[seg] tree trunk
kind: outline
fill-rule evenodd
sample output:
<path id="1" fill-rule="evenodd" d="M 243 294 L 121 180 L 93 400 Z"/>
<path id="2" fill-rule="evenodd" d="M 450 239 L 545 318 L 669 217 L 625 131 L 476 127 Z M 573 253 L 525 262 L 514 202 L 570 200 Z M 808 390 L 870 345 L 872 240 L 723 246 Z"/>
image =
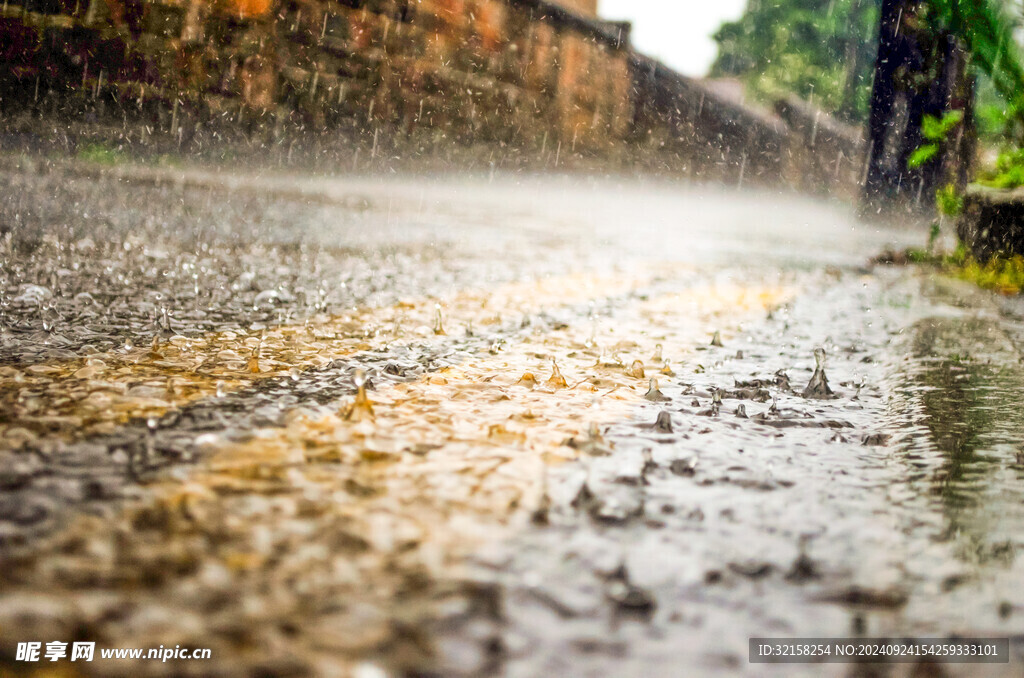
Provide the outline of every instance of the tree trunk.
<path id="1" fill-rule="evenodd" d="M 950 33 L 930 24 L 925 3 L 918 0 L 883 0 L 880 18 L 879 36 L 869 120 L 869 146 L 862 207 L 864 213 L 898 212 L 923 213 L 932 210 L 935 190 L 949 183 L 962 187 L 967 178 L 974 152 L 973 83 L 968 70 L 965 50 Z M 910 156 L 926 141 L 920 132 L 925 115 L 940 117 L 952 110 L 963 111 L 963 120 L 941 145 L 941 152 L 933 159 L 914 169 L 907 167 Z"/>

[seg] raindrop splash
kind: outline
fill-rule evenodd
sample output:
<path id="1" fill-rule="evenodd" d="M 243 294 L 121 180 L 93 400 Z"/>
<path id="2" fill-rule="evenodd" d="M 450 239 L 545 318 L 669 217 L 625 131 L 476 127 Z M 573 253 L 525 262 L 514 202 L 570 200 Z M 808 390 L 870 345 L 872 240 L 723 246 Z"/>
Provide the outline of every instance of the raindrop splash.
<path id="1" fill-rule="evenodd" d="M 446 335 L 443 325 L 443 317 L 440 304 L 435 304 L 435 320 L 433 330 L 434 335 Z"/>
<path id="2" fill-rule="evenodd" d="M 259 345 L 253 348 L 248 361 L 248 370 L 250 373 L 257 374 L 260 372 L 260 366 L 259 361 L 261 354 L 261 346 Z"/>
<path id="3" fill-rule="evenodd" d="M 553 389 L 563 389 L 568 388 L 568 383 L 560 371 L 556 361 L 552 358 L 551 362 L 552 366 L 552 374 L 547 382 L 547 386 Z"/>
<path id="4" fill-rule="evenodd" d="M 525 387 L 532 390 L 537 386 L 537 380 L 534 374 L 530 372 L 525 372 L 516 384 L 517 385 Z"/>
<path id="5" fill-rule="evenodd" d="M 673 433 L 673 426 L 671 416 L 669 411 L 661 410 L 658 415 L 655 424 L 655 429 L 660 432 L 667 433 Z"/>
<path id="6" fill-rule="evenodd" d="M 814 352 L 816 366 L 811 379 L 801 395 L 806 398 L 825 399 L 834 397 L 834 393 L 830 387 L 827 378 L 824 367 L 826 355 L 825 350 L 819 347 Z"/>
<path id="7" fill-rule="evenodd" d="M 649 389 L 644 398 L 653 402 L 663 402 L 669 400 L 660 390 L 657 379 L 652 377 L 649 381 Z"/>
<path id="8" fill-rule="evenodd" d="M 353 374 L 353 383 L 357 390 L 355 400 L 343 411 L 343 418 L 350 421 L 362 421 L 374 418 L 373 404 L 366 395 L 367 373 L 362 369 L 358 367 Z"/>

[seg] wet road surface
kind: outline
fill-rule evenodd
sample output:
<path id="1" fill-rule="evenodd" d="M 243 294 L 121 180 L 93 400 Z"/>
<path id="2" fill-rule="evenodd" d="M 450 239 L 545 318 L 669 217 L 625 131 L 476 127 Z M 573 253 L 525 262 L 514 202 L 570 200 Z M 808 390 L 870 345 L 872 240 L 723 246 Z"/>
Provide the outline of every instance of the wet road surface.
<path id="1" fill-rule="evenodd" d="M 2 168 L 0 306 L 0 659 L 5 671 L 41 669 L 14 660 L 18 640 L 94 640 L 102 647 L 210 647 L 212 660 L 171 662 L 112 660 L 61 666 L 96 675 L 765 675 L 1018 675 L 1022 653 L 1024 509 L 1024 462 L 1019 441 L 1024 315 L 1018 305 L 915 270 L 865 267 L 882 247 L 918 244 L 924 235 L 854 221 L 843 208 L 798 197 L 630 179 L 548 177 L 322 178 L 106 168 L 7 158 Z M 768 666 L 747 664 L 747 639 L 754 636 L 949 636 L 1011 635 L 1015 666 Z"/>

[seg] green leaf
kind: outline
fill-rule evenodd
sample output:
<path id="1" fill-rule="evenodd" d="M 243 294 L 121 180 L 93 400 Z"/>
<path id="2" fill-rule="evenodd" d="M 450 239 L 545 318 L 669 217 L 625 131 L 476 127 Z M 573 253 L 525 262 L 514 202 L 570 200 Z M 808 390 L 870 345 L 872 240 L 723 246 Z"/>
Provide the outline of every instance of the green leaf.
<path id="1" fill-rule="evenodd" d="M 938 143 L 927 143 L 917 148 L 910 156 L 907 161 L 907 165 L 908 169 L 917 169 L 938 155 L 939 147 Z"/>
<path id="2" fill-rule="evenodd" d="M 945 140 L 950 132 L 963 120 L 964 114 L 962 110 L 952 110 L 947 112 L 940 118 L 930 115 L 925 115 L 922 121 L 922 135 L 931 142 L 940 142 Z"/>

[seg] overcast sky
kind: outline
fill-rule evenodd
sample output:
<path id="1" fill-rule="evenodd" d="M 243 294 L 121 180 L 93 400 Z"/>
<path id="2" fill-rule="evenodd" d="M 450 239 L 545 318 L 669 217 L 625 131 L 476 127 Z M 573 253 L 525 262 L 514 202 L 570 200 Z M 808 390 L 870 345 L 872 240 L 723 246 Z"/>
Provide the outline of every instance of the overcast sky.
<path id="1" fill-rule="evenodd" d="M 605 19 L 628 20 L 633 22 L 633 43 L 639 51 L 659 59 L 684 74 L 696 76 L 705 75 L 716 54 L 716 46 L 710 37 L 724 21 L 739 18 L 748 0 L 599 0 L 599 13 Z"/>

